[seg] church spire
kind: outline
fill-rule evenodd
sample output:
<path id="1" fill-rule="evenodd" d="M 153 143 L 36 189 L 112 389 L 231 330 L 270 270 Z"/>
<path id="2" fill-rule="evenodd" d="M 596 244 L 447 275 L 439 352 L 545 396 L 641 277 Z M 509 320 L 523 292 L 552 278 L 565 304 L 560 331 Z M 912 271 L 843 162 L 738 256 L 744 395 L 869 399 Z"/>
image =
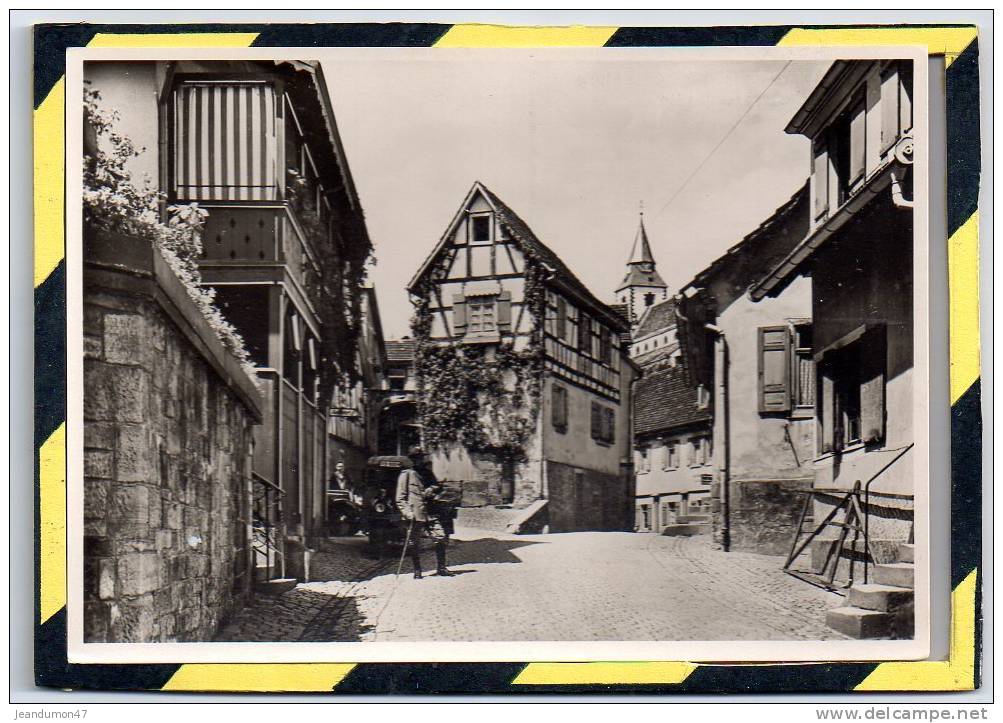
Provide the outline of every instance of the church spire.
<path id="1" fill-rule="evenodd" d="M 656 266 L 644 222 L 643 201 L 639 213 L 639 220 L 624 279 L 616 291 L 617 302 L 626 306 L 631 325 L 635 326 L 647 307 L 667 298 L 667 285 L 657 271 Z"/>
<path id="2" fill-rule="evenodd" d="M 655 264 L 645 227 L 644 222 L 643 201 L 639 215 L 639 223 L 631 253 L 628 265 L 639 264 L 643 264 L 650 265 L 653 269 Z"/>

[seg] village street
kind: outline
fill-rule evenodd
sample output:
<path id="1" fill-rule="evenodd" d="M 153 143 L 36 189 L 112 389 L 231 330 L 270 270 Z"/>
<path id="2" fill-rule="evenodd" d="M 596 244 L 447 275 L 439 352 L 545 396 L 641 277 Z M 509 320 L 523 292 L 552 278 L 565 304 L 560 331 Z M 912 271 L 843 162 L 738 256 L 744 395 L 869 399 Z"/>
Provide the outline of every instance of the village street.
<path id="1" fill-rule="evenodd" d="M 825 610 L 839 605 L 843 599 L 781 573 L 781 558 L 739 552 L 725 553 L 711 549 L 709 537 L 666 537 L 650 534 L 594 532 L 518 536 L 459 527 L 449 549 L 449 566 L 458 576 L 445 578 L 426 572 L 424 580 L 414 580 L 406 558 L 400 576 L 395 579 L 397 560 L 374 561 L 363 556 L 365 537 L 338 538 L 314 558 L 311 573 L 313 580 L 277 596 L 260 595 L 219 634 L 217 641 L 434 641 L 571 640 L 813 640 L 843 638 L 825 625 Z M 425 567 L 435 568 L 431 550 L 425 556 Z"/>

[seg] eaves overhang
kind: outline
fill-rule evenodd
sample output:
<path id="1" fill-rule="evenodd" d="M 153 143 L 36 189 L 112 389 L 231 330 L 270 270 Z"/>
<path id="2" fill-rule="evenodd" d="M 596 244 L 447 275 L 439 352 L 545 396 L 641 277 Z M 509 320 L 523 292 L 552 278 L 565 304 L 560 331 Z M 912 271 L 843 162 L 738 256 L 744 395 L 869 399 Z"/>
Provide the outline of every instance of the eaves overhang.
<path id="1" fill-rule="evenodd" d="M 890 160 L 866 181 L 864 186 L 836 211 L 833 215 L 820 225 L 793 249 L 779 264 L 764 277 L 749 288 L 749 296 L 754 301 L 759 301 L 768 296 L 774 297 L 781 293 L 793 276 L 797 275 L 798 269 L 820 248 L 878 195 L 890 187 L 893 171 L 904 166 L 896 160 Z"/>

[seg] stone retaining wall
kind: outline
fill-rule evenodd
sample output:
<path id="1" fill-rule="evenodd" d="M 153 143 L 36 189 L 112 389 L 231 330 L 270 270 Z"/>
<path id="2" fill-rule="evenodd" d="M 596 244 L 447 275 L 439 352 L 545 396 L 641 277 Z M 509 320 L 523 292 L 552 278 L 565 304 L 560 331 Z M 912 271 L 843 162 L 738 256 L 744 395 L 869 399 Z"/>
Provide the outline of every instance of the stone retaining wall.
<path id="1" fill-rule="evenodd" d="M 214 335 L 162 258 L 147 243 L 122 237 L 89 236 L 85 240 L 84 305 L 84 639 L 88 642 L 198 641 L 211 639 L 228 616 L 243 603 L 251 588 L 249 545 L 250 483 L 253 426 L 260 418 L 260 403 L 253 383 Z"/>
<path id="2" fill-rule="evenodd" d="M 774 555 L 788 555 L 804 507 L 806 492 L 812 487 L 812 480 L 808 478 L 799 480 L 732 480 L 730 502 L 730 549 Z M 720 537 L 722 520 L 719 514 L 714 516 L 715 537 Z"/>
<path id="3" fill-rule="evenodd" d="M 594 470 L 575 467 L 547 460 L 546 465 L 548 490 L 547 519 L 550 532 L 569 532 L 583 530 L 631 530 L 633 525 L 633 499 L 625 475 L 614 475 Z"/>

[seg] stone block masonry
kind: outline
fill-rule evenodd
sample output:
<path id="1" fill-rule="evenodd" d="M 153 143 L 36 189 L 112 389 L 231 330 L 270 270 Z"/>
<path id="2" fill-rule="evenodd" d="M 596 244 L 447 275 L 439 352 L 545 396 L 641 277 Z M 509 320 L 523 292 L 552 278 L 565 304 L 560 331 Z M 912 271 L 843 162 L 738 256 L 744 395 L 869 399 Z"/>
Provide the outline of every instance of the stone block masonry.
<path id="1" fill-rule="evenodd" d="M 811 478 L 799 479 L 759 480 L 731 480 L 730 507 L 730 549 L 771 555 L 784 555 L 789 553 L 805 502 L 805 497 L 812 484 Z M 713 517 L 715 540 L 721 542 L 725 522 L 719 506 Z"/>
<path id="2" fill-rule="evenodd" d="M 221 344 L 158 254 L 145 242 L 124 238 L 86 238 L 87 262 L 84 273 L 84 639 L 88 642 L 208 641 L 245 600 L 251 589 L 249 522 L 252 509 L 249 488 L 253 425 L 260 420 L 260 404 L 254 383 Z M 124 243 L 130 251 L 108 262 Z"/>

